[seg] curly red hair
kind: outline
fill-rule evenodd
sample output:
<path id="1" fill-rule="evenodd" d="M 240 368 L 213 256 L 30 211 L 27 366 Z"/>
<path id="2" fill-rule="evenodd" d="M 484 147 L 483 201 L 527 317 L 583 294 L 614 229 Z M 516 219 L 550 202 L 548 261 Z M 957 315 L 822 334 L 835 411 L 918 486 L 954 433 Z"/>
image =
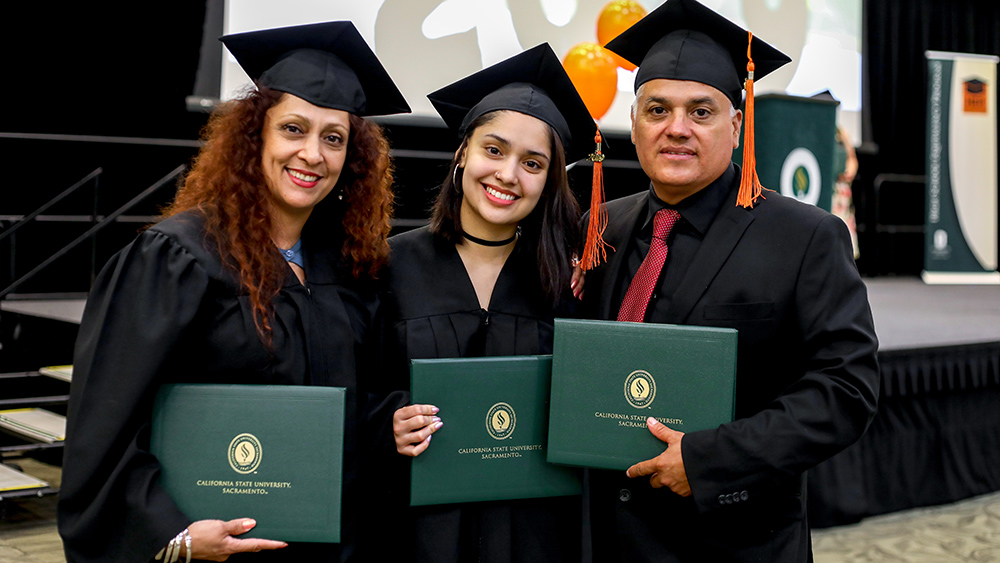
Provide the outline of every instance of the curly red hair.
<path id="1" fill-rule="evenodd" d="M 287 265 L 271 240 L 272 224 L 269 201 L 270 196 L 261 168 L 262 130 L 267 112 L 285 93 L 260 87 L 222 105 L 213 113 L 201 136 L 205 141 L 174 200 L 163 213 L 162 219 L 195 208 L 204 216 L 208 235 L 216 241 L 225 262 L 237 272 L 242 286 L 248 291 L 258 333 L 264 341 L 270 342 L 272 308 L 271 299 L 279 292 L 287 273 Z M 355 278 L 374 278 L 387 259 L 389 251 L 387 239 L 390 232 L 393 206 L 393 169 L 389 153 L 389 144 L 378 125 L 350 113 L 350 131 L 345 166 L 328 201 L 342 193 L 344 201 L 337 204 L 317 204 L 309 220 L 319 225 L 331 244 L 339 243 L 344 262 Z M 341 228 L 331 231 L 326 225 L 337 225 Z"/>

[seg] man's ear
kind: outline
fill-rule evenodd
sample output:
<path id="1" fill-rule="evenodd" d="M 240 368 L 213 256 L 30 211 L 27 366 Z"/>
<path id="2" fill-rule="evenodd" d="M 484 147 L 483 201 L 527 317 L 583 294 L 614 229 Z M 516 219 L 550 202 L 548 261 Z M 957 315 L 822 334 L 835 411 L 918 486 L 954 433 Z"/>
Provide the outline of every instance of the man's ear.
<path id="1" fill-rule="evenodd" d="M 741 127 L 743 119 L 743 114 L 742 110 L 736 110 L 732 117 L 733 129 L 734 129 L 733 136 L 733 149 L 739 148 L 740 144 L 740 139 Z"/>
<path id="2" fill-rule="evenodd" d="M 636 141 L 635 134 L 635 113 L 633 109 L 630 113 L 630 121 L 631 123 L 630 136 L 632 144 L 635 145 Z"/>

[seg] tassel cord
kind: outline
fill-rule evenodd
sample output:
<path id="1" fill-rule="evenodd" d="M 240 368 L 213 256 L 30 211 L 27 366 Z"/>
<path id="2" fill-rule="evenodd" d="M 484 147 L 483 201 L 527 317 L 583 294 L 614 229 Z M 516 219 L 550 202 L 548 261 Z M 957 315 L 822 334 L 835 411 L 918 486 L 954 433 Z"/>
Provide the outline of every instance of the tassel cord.
<path id="1" fill-rule="evenodd" d="M 741 181 L 737 199 L 737 205 L 747 208 L 752 208 L 758 197 L 764 197 L 762 193 L 763 187 L 760 182 L 756 172 L 754 121 L 754 72 L 755 66 L 752 59 L 751 50 L 753 35 L 748 30 L 747 65 L 748 77 L 745 83 L 746 97 L 746 104 L 744 120 L 744 143 Z"/>
<path id="2" fill-rule="evenodd" d="M 588 157 L 593 163 L 593 176 L 590 211 L 585 247 L 580 262 L 581 268 L 585 271 L 591 270 L 598 266 L 602 261 L 606 261 L 607 250 L 610 246 L 602 238 L 608 223 L 607 209 L 604 203 L 603 168 L 602 162 L 605 158 L 601 150 L 602 139 L 599 129 L 595 135 L 596 151 Z"/>

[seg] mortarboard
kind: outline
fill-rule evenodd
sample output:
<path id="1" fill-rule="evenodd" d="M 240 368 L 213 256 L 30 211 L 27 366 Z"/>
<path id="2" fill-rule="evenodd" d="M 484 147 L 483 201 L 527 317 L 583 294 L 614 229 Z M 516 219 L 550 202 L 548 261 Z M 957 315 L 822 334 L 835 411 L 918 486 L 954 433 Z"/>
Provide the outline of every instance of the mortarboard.
<path id="1" fill-rule="evenodd" d="M 584 158 L 593 146 L 596 125 L 579 94 L 563 68 L 561 62 L 546 42 L 435 91 L 427 96 L 448 127 L 464 136 L 469 125 L 477 118 L 491 111 L 510 110 L 534 117 L 550 125 L 559 136 L 569 163 Z"/>
<path id="2" fill-rule="evenodd" d="M 753 82 L 789 62 L 790 58 L 724 17 L 694 0 L 669 0 L 607 44 L 607 48 L 639 66 L 635 83 L 636 90 L 647 81 L 659 78 L 700 82 L 719 89 L 738 109 L 744 87 L 747 93 L 744 126 L 744 153 L 741 183 L 737 203 L 745 207 L 752 207 L 762 189 L 755 170 Z"/>
<path id="3" fill-rule="evenodd" d="M 639 66 L 635 82 L 636 90 L 644 82 L 658 78 L 695 81 L 712 86 L 724 93 L 738 109 L 742 98 L 743 83 L 748 78 L 747 65 L 748 32 L 726 18 L 694 0 L 669 0 L 607 44 L 607 48 Z M 789 57 L 758 38 L 754 38 L 750 46 L 755 67 L 755 78 L 760 79 L 790 61 Z"/>
<path id="4" fill-rule="evenodd" d="M 383 115 L 409 112 L 410 108 L 386 71 L 351 21 L 335 21 L 226 35 L 220 38 L 245 71 L 258 85 L 295 95 L 317 106 L 346 111 L 359 116 Z"/>

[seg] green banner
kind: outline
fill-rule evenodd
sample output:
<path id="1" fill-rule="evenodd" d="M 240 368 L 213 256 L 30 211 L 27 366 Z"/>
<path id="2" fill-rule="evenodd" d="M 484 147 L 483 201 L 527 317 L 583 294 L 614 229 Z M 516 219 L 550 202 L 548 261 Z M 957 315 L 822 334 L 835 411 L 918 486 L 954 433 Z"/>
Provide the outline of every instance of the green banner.
<path id="1" fill-rule="evenodd" d="M 836 128 L 836 101 L 800 97 L 777 94 L 768 94 L 755 97 L 755 146 L 758 177 L 764 187 L 830 211 L 836 176 L 834 169 L 834 152 Z M 742 136 L 741 145 L 734 153 L 733 160 L 742 165 Z"/>
<path id="2" fill-rule="evenodd" d="M 927 181 L 925 216 L 925 243 L 923 279 L 927 283 L 1000 283 L 1000 274 L 997 270 L 997 171 L 996 118 L 996 71 L 997 57 L 928 51 L 929 88 L 926 159 Z"/>

